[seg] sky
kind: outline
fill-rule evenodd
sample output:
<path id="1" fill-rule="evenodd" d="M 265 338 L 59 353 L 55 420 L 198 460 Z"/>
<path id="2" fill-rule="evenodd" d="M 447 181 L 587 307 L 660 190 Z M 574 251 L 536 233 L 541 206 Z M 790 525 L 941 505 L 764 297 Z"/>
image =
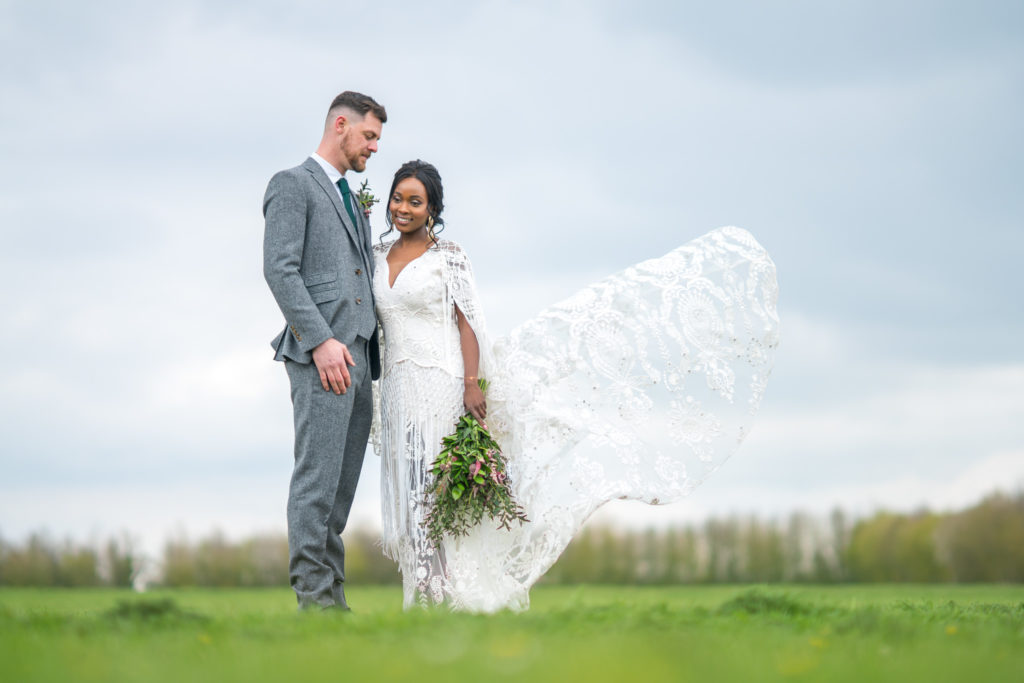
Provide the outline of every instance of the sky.
<path id="1" fill-rule="evenodd" d="M 388 108 L 388 124 L 363 179 L 382 194 L 400 163 L 418 157 L 436 164 L 445 182 L 447 231 L 472 257 L 492 333 L 502 334 L 584 285 L 726 224 L 747 228 L 768 250 L 779 267 L 781 338 L 775 369 L 751 435 L 733 458 L 683 503 L 655 508 L 621 502 L 597 514 L 602 522 L 667 524 L 732 513 L 774 517 L 793 511 L 957 509 L 991 491 L 1024 489 L 1024 304 L 1020 303 L 1024 215 L 1024 4 L 1011 1 L 547 2 L 111 2 L 0 2 L 0 536 L 18 541 L 35 529 L 83 540 L 127 532 L 151 550 L 172 535 L 233 534 L 284 530 L 292 435 L 287 380 L 268 343 L 284 322 L 262 278 L 262 196 L 272 173 L 299 164 L 317 146 L 328 102 L 346 88 L 368 93 Z M 379 460 L 367 455 L 352 522 L 372 527 L 379 521 Z M 376 235 L 385 229 L 380 209 L 371 218 Z"/>

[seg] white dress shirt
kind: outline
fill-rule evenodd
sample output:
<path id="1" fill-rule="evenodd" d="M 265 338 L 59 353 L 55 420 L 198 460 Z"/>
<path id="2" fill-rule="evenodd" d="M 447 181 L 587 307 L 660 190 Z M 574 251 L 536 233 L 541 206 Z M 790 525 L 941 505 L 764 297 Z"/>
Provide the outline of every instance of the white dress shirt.
<path id="1" fill-rule="evenodd" d="M 314 151 L 310 156 L 322 167 L 330 181 L 333 183 L 339 196 L 342 200 L 342 206 L 346 204 L 340 188 L 337 184 L 344 174 Z"/>

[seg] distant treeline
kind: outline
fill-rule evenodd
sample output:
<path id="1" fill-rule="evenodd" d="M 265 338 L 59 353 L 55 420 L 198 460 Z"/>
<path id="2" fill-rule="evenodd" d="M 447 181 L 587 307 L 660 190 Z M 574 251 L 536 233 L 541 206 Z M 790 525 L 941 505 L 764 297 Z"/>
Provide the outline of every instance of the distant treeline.
<path id="1" fill-rule="evenodd" d="M 781 522 L 766 522 L 753 517 L 733 517 L 707 520 L 704 524 L 660 531 L 624 532 L 607 529 L 588 529 L 575 539 L 544 579 L 553 583 L 630 583 L 643 584 L 785 582 L 839 583 L 849 582 L 1024 582 L 1024 491 L 1013 496 L 993 495 L 962 512 L 941 514 L 924 511 L 908 514 L 882 512 L 850 524 L 846 515 L 837 509 L 825 521 L 798 512 Z"/>
<path id="2" fill-rule="evenodd" d="M 69 540 L 58 544 L 41 532 L 31 535 L 23 546 L 14 546 L 0 539 L 0 586 L 39 586 L 72 587 L 104 586 L 131 587 L 139 565 L 138 559 L 133 550 L 133 544 L 126 538 L 110 540 L 98 547 L 74 544 Z"/>
<path id="3" fill-rule="evenodd" d="M 763 521 L 755 517 L 713 518 L 702 524 L 659 530 L 634 531 L 589 527 L 580 534 L 542 581 L 549 583 L 621 583 L 654 584 L 752 582 L 1024 582 L 1024 492 L 1010 496 L 995 494 L 963 512 L 940 514 L 924 511 L 908 514 L 880 512 L 869 518 L 851 521 L 838 509 L 825 520 L 797 513 L 784 520 Z M 98 547 L 54 542 L 43 534 L 34 534 L 20 547 L 0 540 L 0 586 L 129 586 L 142 570 L 148 583 L 169 586 L 287 586 L 288 544 L 284 535 L 264 535 L 233 543 L 218 533 L 197 541 L 180 538 L 167 542 L 160 562 L 140 557 L 128 540 L 111 540 Z M 394 564 L 382 556 L 376 534 L 357 530 L 345 533 L 347 579 L 354 583 L 397 583 L 401 580 Z"/>

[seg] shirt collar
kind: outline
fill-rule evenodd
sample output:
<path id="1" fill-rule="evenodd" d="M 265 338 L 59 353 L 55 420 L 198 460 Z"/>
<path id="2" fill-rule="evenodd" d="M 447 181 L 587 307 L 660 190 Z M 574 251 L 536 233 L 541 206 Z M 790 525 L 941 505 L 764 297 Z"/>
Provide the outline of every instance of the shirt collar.
<path id="1" fill-rule="evenodd" d="M 310 156 L 321 166 L 331 182 L 336 184 L 343 176 L 341 172 L 317 153 L 313 152 Z"/>

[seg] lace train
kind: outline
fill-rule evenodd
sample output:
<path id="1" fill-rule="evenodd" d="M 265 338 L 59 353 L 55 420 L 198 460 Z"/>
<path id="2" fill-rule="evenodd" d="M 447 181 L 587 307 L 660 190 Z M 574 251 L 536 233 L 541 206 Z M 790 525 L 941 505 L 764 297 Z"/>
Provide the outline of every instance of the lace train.
<path id="1" fill-rule="evenodd" d="M 503 608 L 526 609 L 530 587 L 552 565 L 589 515 L 610 499 L 633 499 L 656 505 L 678 501 L 725 461 L 745 438 L 766 386 L 778 341 L 777 288 L 774 265 L 765 250 L 744 230 L 732 227 L 715 230 L 659 258 L 646 261 L 588 287 L 537 316 L 494 345 L 493 356 L 486 359 L 491 388 L 488 395 L 488 424 L 507 456 L 513 489 L 532 522 L 509 531 L 480 526 L 468 536 L 431 549 L 420 527 L 426 469 L 463 408 L 460 372 L 399 362 L 380 384 L 382 409 L 374 443 L 384 457 L 383 491 L 385 549 L 400 562 L 406 586 L 406 605 L 445 602 L 453 608 L 487 612 Z M 467 259 L 448 241 L 465 265 L 453 269 L 451 255 L 437 262 L 442 280 L 467 283 L 445 286 L 434 313 L 439 321 L 452 319 L 443 310 L 454 298 L 485 344 L 486 334 Z M 377 299 L 387 353 L 401 352 L 402 340 L 388 320 L 396 311 L 386 295 Z M 405 299 L 424 295 L 420 287 Z M 438 322 L 439 339 L 446 322 Z"/>

